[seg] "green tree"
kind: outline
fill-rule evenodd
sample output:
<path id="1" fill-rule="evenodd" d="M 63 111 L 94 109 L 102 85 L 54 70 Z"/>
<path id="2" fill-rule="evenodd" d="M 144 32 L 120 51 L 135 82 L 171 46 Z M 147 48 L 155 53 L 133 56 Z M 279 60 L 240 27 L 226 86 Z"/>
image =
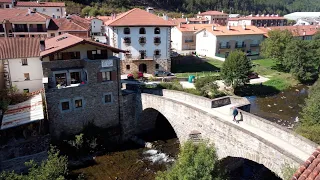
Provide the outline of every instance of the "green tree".
<path id="1" fill-rule="evenodd" d="M 219 78 L 212 76 L 205 76 L 207 77 L 198 78 L 195 82 L 196 91 L 197 89 L 200 93 L 202 97 L 203 96 L 213 98 L 218 96 L 222 93 L 219 91 L 218 90 L 219 87 L 215 81 Z"/>
<path id="2" fill-rule="evenodd" d="M 178 159 L 175 163 L 171 169 L 164 172 L 158 172 L 156 180 L 221 180 L 225 180 L 223 171 L 219 167 L 218 158 L 215 149 L 213 145 L 209 145 L 204 142 L 198 143 L 200 144 L 195 144 L 189 141 L 184 144 L 179 154 Z"/>
<path id="3" fill-rule="evenodd" d="M 32 160 L 29 162 L 25 163 L 28 168 L 29 166 L 29 170 L 28 174 L 24 175 L 20 174 L 16 174 L 15 172 L 2 172 L 0 175 L 0 179 L 13 180 L 64 180 L 66 175 L 68 174 L 67 165 L 67 157 L 65 156 L 60 156 L 59 151 L 53 147 L 51 147 L 51 148 L 48 152 L 48 156 L 47 160 L 45 160 L 39 165 L 35 162 Z"/>
<path id="4" fill-rule="evenodd" d="M 240 51 L 234 51 L 229 54 L 229 55 L 223 64 L 222 68 L 221 69 L 221 76 L 223 80 L 224 80 L 226 85 L 230 86 L 230 85 L 234 88 L 245 85 L 245 84 L 249 82 L 248 74 L 249 75 L 250 74 L 252 66 L 250 59 L 248 59 L 245 53 Z"/>
<path id="5" fill-rule="evenodd" d="M 81 10 L 81 16 L 88 16 L 92 8 L 89 6 L 87 6 Z"/>
<path id="6" fill-rule="evenodd" d="M 313 57 L 315 55 L 313 50 L 311 46 L 311 42 L 307 41 L 299 40 L 292 40 L 287 46 L 287 47 L 284 54 L 284 58 L 282 64 L 287 68 L 285 69 L 290 69 L 290 71 L 299 81 L 303 82 L 312 81 L 316 79 L 317 75 L 317 71 L 318 63 L 320 61 L 316 61 Z"/>
<path id="7" fill-rule="evenodd" d="M 299 122 L 295 130 L 296 132 L 309 139 L 319 144 L 320 144 L 320 135 L 319 137 L 320 131 L 320 84 L 319 80 L 310 88 L 310 92 L 308 97 L 305 102 L 305 104 L 302 109 L 302 112 L 300 113 L 301 117 Z"/>
<path id="8" fill-rule="evenodd" d="M 268 58 L 272 58 L 277 59 L 280 64 L 282 64 L 284 56 L 284 53 L 287 45 L 291 42 L 293 38 L 292 33 L 286 30 L 285 31 L 277 30 L 273 30 L 268 32 L 268 38 L 264 40 L 261 44 L 261 52 L 264 57 Z"/>
<path id="9" fill-rule="evenodd" d="M 313 36 L 313 40 L 320 40 L 320 31 L 318 30 L 316 34 Z"/>

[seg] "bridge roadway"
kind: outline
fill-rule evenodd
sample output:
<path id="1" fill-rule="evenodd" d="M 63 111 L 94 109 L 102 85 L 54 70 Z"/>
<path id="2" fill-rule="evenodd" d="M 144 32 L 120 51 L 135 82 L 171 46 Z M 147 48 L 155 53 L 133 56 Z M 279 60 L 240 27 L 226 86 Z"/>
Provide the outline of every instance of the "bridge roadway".
<path id="1" fill-rule="evenodd" d="M 262 138 L 278 147 L 290 153 L 294 156 L 299 158 L 302 162 L 303 161 L 307 160 L 310 156 L 310 154 L 290 144 L 276 136 L 245 123 L 245 118 L 244 120 L 239 122 L 239 123 L 234 122 L 234 124 L 261 137 Z M 239 104 L 232 104 L 216 108 L 206 108 L 197 104 L 196 102 L 193 103 L 177 98 L 168 97 L 164 96 L 165 97 L 173 100 L 178 101 L 181 103 L 187 104 L 196 108 L 201 109 L 226 121 L 230 121 L 233 122 L 233 117 L 231 113 L 230 112 L 230 108 L 234 107 L 232 106 L 236 106 Z"/>

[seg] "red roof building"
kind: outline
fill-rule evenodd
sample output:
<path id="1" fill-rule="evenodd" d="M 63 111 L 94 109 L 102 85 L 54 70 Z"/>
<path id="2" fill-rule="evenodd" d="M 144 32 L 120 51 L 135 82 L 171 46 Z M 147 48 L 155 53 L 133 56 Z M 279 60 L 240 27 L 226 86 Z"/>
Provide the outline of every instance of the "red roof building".
<path id="1" fill-rule="evenodd" d="M 294 36 L 302 39 L 303 40 L 311 40 L 314 35 L 320 30 L 318 26 L 314 25 L 307 25 L 305 26 L 282 26 L 264 27 L 259 27 L 259 29 L 265 32 L 265 36 L 268 37 L 268 32 L 272 30 L 286 30 L 290 31 L 293 35 Z"/>
<path id="2" fill-rule="evenodd" d="M 291 180 L 320 180 L 320 147 L 318 147 L 312 155 L 308 158 L 304 164 L 302 164 L 293 176 Z"/>

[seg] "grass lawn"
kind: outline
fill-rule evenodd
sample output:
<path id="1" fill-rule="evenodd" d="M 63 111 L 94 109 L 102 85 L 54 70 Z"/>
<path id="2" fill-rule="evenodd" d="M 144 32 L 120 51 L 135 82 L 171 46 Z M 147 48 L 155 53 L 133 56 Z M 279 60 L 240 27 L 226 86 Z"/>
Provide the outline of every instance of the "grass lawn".
<path id="1" fill-rule="evenodd" d="M 174 64 L 172 67 L 172 72 L 176 74 L 177 77 L 188 77 L 189 75 L 202 76 L 218 76 L 219 74 L 220 69 L 222 66 L 223 62 L 221 61 L 209 58 L 208 58 L 203 62 L 195 61 L 193 62 L 192 60 L 185 64 L 181 63 L 182 64 Z"/>
<path id="2" fill-rule="evenodd" d="M 281 72 L 275 69 L 277 64 L 275 60 L 271 59 L 261 59 L 259 60 L 253 60 L 253 71 L 257 72 L 258 74 L 266 77 L 270 79 L 270 80 L 264 83 L 262 83 L 266 86 L 270 86 L 276 88 L 276 89 L 281 91 L 290 87 L 298 84 L 298 81 L 294 79 L 294 77 L 289 73 Z"/>

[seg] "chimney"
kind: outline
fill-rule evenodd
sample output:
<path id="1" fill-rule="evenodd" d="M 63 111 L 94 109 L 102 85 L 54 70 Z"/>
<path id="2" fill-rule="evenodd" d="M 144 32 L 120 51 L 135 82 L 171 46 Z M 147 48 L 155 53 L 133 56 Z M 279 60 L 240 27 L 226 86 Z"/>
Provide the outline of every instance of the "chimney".
<path id="1" fill-rule="evenodd" d="M 215 32 L 216 28 L 213 24 L 212 29 L 213 32 L 214 30 Z"/>
<path id="2" fill-rule="evenodd" d="M 37 5 L 39 2 L 40 1 L 36 1 Z"/>
<path id="3" fill-rule="evenodd" d="M 182 12 L 182 18 L 184 18 L 184 14 Z"/>
<path id="4" fill-rule="evenodd" d="M 185 18 L 186 22 L 188 22 L 188 18 Z"/>
<path id="5" fill-rule="evenodd" d="M 152 7 L 148 7 L 147 6 L 146 11 L 152 14 L 154 14 L 154 9 Z"/>
<path id="6" fill-rule="evenodd" d="M 40 51 L 44 51 L 45 49 L 45 40 L 40 40 Z"/>
<path id="7" fill-rule="evenodd" d="M 230 30 L 230 25 L 227 25 L 227 30 Z"/>
<path id="8" fill-rule="evenodd" d="M 28 8 L 28 14 L 31 14 L 31 10 L 32 9 Z"/>
<path id="9" fill-rule="evenodd" d="M 181 28 L 181 21 L 179 24 L 179 28 Z"/>
<path id="10" fill-rule="evenodd" d="M 194 32 L 196 29 L 194 25 L 193 28 Z"/>
<path id="11" fill-rule="evenodd" d="M 200 10 L 198 13 L 199 14 L 201 14 Z"/>
<path id="12" fill-rule="evenodd" d="M 242 27 L 243 30 L 246 30 L 246 24 L 243 24 Z"/>
<path id="13" fill-rule="evenodd" d="M 304 37 L 306 35 L 306 31 L 304 31 L 303 33 Z"/>
<path id="14" fill-rule="evenodd" d="M 222 12 L 223 13 L 224 13 L 223 9 Z"/>
<path id="15" fill-rule="evenodd" d="M 168 16 L 165 14 L 163 14 L 163 19 L 168 21 Z"/>

